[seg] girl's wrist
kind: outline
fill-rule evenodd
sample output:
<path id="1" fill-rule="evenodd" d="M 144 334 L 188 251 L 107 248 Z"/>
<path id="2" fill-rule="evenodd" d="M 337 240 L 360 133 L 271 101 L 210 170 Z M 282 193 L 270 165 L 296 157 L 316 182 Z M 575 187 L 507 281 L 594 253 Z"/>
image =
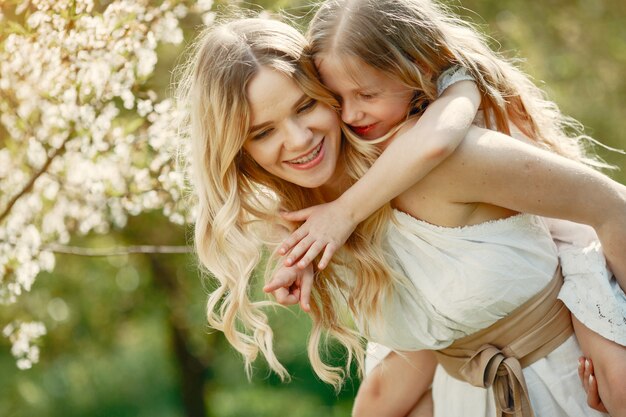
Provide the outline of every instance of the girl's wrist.
<path id="1" fill-rule="evenodd" d="M 355 225 L 367 218 L 368 214 L 364 213 L 359 210 L 359 205 L 354 203 L 354 199 L 346 197 L 346 193 L 345 193 L 337 199 L 334 203 L 338 206 L 343 214 Z"/>

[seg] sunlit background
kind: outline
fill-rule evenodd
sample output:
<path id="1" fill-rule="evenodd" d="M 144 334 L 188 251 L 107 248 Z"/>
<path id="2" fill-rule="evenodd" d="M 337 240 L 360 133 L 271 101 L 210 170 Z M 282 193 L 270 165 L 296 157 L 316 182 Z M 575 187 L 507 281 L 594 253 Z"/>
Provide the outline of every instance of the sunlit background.
<path id="1" fill-rule="evenodd" d="M 338 394 L 315 378 L 308 364 L 305 345 L 309 324 L 307 317 L 296 308 L 272 314 L 279 356 L 292 374 L 292 381 L 283 384 L 258 360 L 251 383 L 246 379 L 242 361 L 219 333 L 211 333 L 205 322 L 205 299 L 211 284 L 202 280 L 192 254 L 129 254 L 110 256 L 86 256 L 56 253 L 56 264 L 51 272 L 40 272 L 30 291 L 19 296 L 13 304 L 0 305 L 0 325 L 5 331 L 0 340 L 0 416 L 22 417 L 41 416 L 127 416 L 296 417 L 349 416 L 359 379 L 352 378 Z M 565 112 L 579 120 L 593 137 L 612 147 L 626 149 L 626 2 L 619 0 L 470 0 L 450 3 L 461 15 L 479 25 L 493 40 L 492 46 L 508 56 L 522 59 L 521 65 Z M 176 1 L 180 6 L 161 30 L 175 37 L 178 23 L 185 42 L 156 36 L 156 66 L 141 70 L 152 57 L 127 56 L 138 61 L 138 88 L 128 90 L 137 97 L 121 94 L 110 100 L 121 111 L 111 126 L 146 140 L 146 155 L 133 156 L 146 166 L 164 145 L 146 126 L 157 123 L 167 110 L 152 109 L 169 97 L 171 74 L 185 45 L 220 6 L 227 3 Z M 135 188 L 163 186 L 170 194 L 165 197 L 147 195 L 154 200 L 123 201 L 124 214 L 106 231 L 96 224 L 83 235 L 69 225 L 66 246 L 102 249 L 140 245 L 164 245 L 182 247 L 190 242 L 191 228 L 181 225 L 175 209 L 164 207 L 176 188 L 168 183 L 152 184 L 136 172 L 131 174 Z M 0 1 L 0 52 L 5 49 L 10 32 L 24 35 L 25 22 L 40 4 L 67 3 L 65 14 L 80 13 L 74 1 L 4 1 Z M 15 111 L 7 107 L 21 98 L 8 95 L 10 74 L 0 75 L 1 110 L 5 115 L 26 113 L 25 122 L 9 121 L 11 128 L 0 123 L 0 147 L 8 155 L 20 146 L 31 146 L 15 137 L 28 130 L 24 124 L 37 119 L 37 109 Z M 12 355 L 11 330 L 4 327 L 11 322 L 42 322 L 47 333 L 32 340 L 31 356 Z M 229 3 L 252 9 L 285 10 L 296 16 L 309 16 L 313 6 L 307 1 L 270 0 L 248 3 Z M 16 172 L 0 166 L 0 181 L 7 186 L 0 191 L 0 214 L 4 212 L 10 196 L 19 190 Z M 95 1 L 92 15 L 101 14 L 114 3 L 159 6 L 159 2 Z M 599 154 L 609 162 L 626 169 L 626 156 L 598 148 Z M 608 173 L 622 183 L 626 183 L 624 170 Z M 17 264 L 5 263 L 1 275 Z M 46 219 L 37 217 L 31 222 L 44 225 Z M 0 156 L 0 165 L 9 162 Z M 79 175 L 76 186 L 85 179 Z M 41 257 L 40 266 L 49 258 Z M 31 160 L 31 168 L 39 165 Z M 338 361 L 342 352 L 335 352 Z"/>

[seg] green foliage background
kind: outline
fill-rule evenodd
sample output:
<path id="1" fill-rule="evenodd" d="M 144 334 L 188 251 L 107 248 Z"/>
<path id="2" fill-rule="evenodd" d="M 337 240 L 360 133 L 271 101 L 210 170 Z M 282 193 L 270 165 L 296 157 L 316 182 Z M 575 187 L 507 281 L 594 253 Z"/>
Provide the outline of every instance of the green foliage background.
<path id="1" fill-rule="evenodd" d="M 23 297 L 19 305 L 1 309 L 0 315 L 38 319 L 46 322 L 49 332 L 43 339 L 41 362 L 29 371 L 18 371 L 5 339 L 0 339 L 0 416 L 202 416 L 228 417 L 247 416 L 348 416 L 358 381 L 353 377 L 339 395 L 313 377 L 306 356 L 307 317 L 297 309 L 277 311 L 273 316 L 279 355 L 293 375 L 291 383 L 280 383 L 259 360 L 251 383 L 246 380 L 241 360 L 218 333 L 211 333 L 205 323 L 204 305 L 209 284 L 202 281 L 192 256 L 174 255 L 85 258 L 59 254 L 55 273 L 40 276 L 32 293 Z M 523 66 L 566 113 L 581 121 L 592 136 L 613 147 L 626 148 L 625 123 L 626 89 L 626 2 L 619 0 L 468 0 L 452 3 L 467 18 L 482 26 L 493 38 L 493 46 L 510 56 L 524 58 Z M 104 236 L 91 236 L 74 240 L 72 244 L 96 247 L 137 244 L 186 244 L 191 231 L 173 226 L 155 213 L 133 218 L 126 229 Z M 154 88 L 166 95 L 171 71 L 181 51 L 171 47 L 162 49 Z M 306 1 L 266 0 L 256 2 L 267 9 L 285 8 L 298 16 L 312 9 Z M 599 152 L 607 161 L 626 168 L 626 157 L 599 148 Z M 186 34 L 191 38 L 200 21 L 190 18 L 186 23 Z M 626 184 L 624 171 L 610 174 Z"/>

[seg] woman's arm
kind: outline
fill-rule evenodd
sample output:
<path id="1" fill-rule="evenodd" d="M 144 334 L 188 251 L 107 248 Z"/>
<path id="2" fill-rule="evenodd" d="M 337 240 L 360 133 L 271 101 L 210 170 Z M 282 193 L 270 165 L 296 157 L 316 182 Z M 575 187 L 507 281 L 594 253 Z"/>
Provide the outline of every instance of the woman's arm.
<path id="1" fill-rule="evenodd" d="M 604 253 L 622 288 L 626 288 L 626 257 L 624 253 L 626 246 L 626 187 L 598 172 L 579 163 L 495 132 L 477 128 L 472 128 L 456 153 L 445 162 L 447 178 L 451 179 L 451 198 L 457 202 L 483 202 L 517 211 L 565 219 L 590 225 L 595 229 L 602 244 Z"/>
<path id="2" fill-rule="evenodd" d="M 411 412 L 421 398 L 429 393 L 429 388 L 432 382 L 437 362 L 433 352 L 424 350 L 423 351 L 405 352 L 401 354 L 393 352 L 386 356 L 363 380 L 356 397 L 352 414 L 353 417 L 404 417 Z"/>

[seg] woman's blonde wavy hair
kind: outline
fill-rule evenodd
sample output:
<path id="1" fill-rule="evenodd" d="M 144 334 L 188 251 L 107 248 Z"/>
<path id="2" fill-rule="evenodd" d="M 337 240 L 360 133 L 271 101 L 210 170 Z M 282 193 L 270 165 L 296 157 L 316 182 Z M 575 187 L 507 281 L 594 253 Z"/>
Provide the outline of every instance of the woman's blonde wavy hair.
<path id="1" fill-rule="evenodd" d="M 324 0 L 310 23 L 307 36 L 311 44 L 311 54 L 315 57 L 330 53 L 335 57 L 348 56 L 357 58 L 367 64 L 388 74 L 416 91 L 410 114 L 418 113 L 437 97 L 436 79 L 442 72 L 454 65 L 460 65 L 468 70 L 476 81 L 482 96 L 482 105 L 486 126 L 510 135 L 512 124 L 539 145 L 567 157 L 595 167 L 611 168 L 596 156 L 587 154 L 584 145 L 595 140 L 583 134 L 582 124 L 562 114 L 555 103 L 546 99 L 544 93 L 520 70 L 510 61 L 500 56 L 489 47 L 485 37 L 470 24 L 456 17 L 442 5 L 429 0 Z"/>
<path id="2" fill-rule="evenodd" d="M 292 78 L 304 93 L 326 105 L 337 107 L 337 103 L 319 81 L 312 59 L 306 52 L 307 42 L 303 35 L 287 24 L 267 19 L 249 18 L 231 21 L 208 28 L 198 38 L 183 69 L 177 92 L 178 104 L 187 109 L 186 134 L 191 142 L 191 171 L 198 207 L 195 229 L 195 245 L 200 262 L 217 281 L 218 287 L 209 296 L 207 313 L 210 326 L 223 332 L 230 343 L 243 355 L 248 373 L 260 350 L 272 369 L 284 378 L 289 375 L 276 357 L 273 346 L 273 333 L 263 308 L 275 304 L 265 300 L 253 301 L 250 294 L 255 269 L 262 260 L 263 247 L 275 245 L 273 225 L 286 226 L 278 214 L 280 210 L 296 210 L 323 202 L 318 192 L 289 183 L 264 171 L 242 150 L 250 129 L 250 109 L 245 88 L 262 67 L 269 67 Z M 366 317 L 369 325 L 379 324 L 379 312 L 393 285 L 406 283 L 406 279 L 392 272 L 385 258 L 384 235 L 391 216 L 390 206 L 385 206 L 362 223 L 326 269 L 316 272 L 311 308 L 313 325 L 309 339 L 309 357 L 314 370 L 321 379 L 339 388 L 354 359 L 362 371 L 364 354 L 361 336 L 353 328 L 346 314 L 342 314 L 346 305 L 354 317 Z M 342 138 L 340 163 L 353 182 L 364 174 L 377 156 L 377 149 L 357 141 Z M 319 354 L 326 335 L 332 337 L 345 347 L 347 360 L 344 368 L 326 365 Z M 265 279 L 274 272 L 276 262 L 270 261 L 270 267 L 266 268 Z M 361 328 L 360 332 L 368 333 L 368 328 Z"/>

